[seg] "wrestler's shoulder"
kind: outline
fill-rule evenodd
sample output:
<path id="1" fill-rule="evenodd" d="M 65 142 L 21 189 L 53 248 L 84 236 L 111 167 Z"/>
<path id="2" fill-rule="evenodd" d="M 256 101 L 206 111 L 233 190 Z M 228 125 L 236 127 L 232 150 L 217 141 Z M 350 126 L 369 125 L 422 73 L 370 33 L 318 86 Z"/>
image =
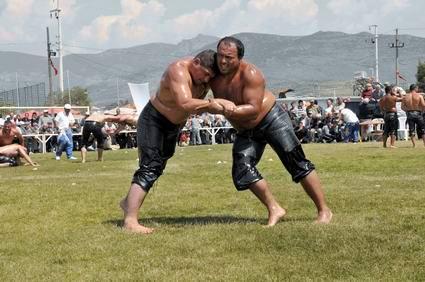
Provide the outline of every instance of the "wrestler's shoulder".
<path id="1" fill-rule="evenodd" d="M 241 73 L 243 78 L 245 78 L 245 80 L 255 82 L 263 82 L 264 80 L 264 76 L 261 70 L 253 64 L 245 61 L 244 64 L 241 64 Z"/>

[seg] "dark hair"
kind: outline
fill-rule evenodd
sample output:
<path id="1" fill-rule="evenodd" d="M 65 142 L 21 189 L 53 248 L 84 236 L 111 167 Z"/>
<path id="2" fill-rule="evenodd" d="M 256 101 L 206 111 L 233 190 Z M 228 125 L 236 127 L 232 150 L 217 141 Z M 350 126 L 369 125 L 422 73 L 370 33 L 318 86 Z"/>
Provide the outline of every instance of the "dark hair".
<path id="1" fill-rule="evenodd" d="M 11 124 L 9 125 L 13 124 L 11 120 L 9 119 L 7 119 L 4 121 L 4 125 L 8 125 Z"/>
<path id="2" fill-rule="evenodd" d="M 387 93 L 387 94 L 391 92 L 392 91 L 392 87 L 388 85 L 386 86 L 385 87 L 385 93 Z"/>
<path id="3" fill-rule="evenodd" d="M 328 98 L 329 102 L 330 100 L 332 104 L 334 101 L 332 98 Z"/>
<path id="4" fill-rule="evenodd" d="M 208 49 L 197 54 L 195 57 L 196 58 L 200 60 L 200 65 L 204 67 L 208 68 L 214 71 L 214 73 L 218 73 L 218 70 L 216 62 L 216 53 L 214 50 Z"/>
<path id="5" fill-rule="evenodd" d="M 238 39 L 234 37 L 229 36 L 221 39 L 220 40 L 217 45 L 217 50 L 219 46 L 222 43 L 228 44 L 233 43 L 236 45 L 238 54 L 238 59 L 242 59 L 244 55 L 244 46 L 242 42 Z"/>
<path id="6" fill-rule="evenodd" d="M 409 88 L 410 91 L 414 91 L 418 86 L 415 84 L 411 84 Z"/>

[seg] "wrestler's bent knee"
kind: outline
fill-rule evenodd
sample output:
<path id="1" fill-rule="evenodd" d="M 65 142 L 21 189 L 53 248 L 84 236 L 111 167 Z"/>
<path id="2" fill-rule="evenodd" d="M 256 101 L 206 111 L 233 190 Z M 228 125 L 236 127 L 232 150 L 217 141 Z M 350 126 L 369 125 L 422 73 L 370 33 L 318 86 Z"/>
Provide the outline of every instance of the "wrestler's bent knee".
<path id="1" fill-rule="evenodd" d="M 162 173 L 160 172 L 147 171 L 142 169 L 138 169 L 133 175 L 132 184 L 134 183 L 140 186 L 144 191 L 148 192 L 153 185 L 154 183 L 159 177 Z"/>
<path id="2" fill-rule="evenodd" d="M 242 191 L 248 189 L 250 185 L 263 179 L 263 178 L 255 166 L 246 162 L 242 162 L 244 163 L 234 164 L 232 170 L 232 177 L 234 185 L 238 191 Z"/>

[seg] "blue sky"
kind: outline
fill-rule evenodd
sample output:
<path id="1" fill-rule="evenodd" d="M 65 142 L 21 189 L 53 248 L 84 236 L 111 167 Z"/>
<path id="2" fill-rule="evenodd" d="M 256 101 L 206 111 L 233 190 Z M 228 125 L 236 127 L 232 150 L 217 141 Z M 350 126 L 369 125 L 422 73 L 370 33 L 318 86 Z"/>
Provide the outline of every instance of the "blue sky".
<path id="1" fill-rule="evenodd" d="M 369 31 L 368 26 L 376 24 L 380 33 L 393 34 L 396 27 L 400 28 L 400 32 L 425 37 L 425 18 L 422 13 L 425 9 L 425 0 L 377 0 L 373 1 L 361 0 L 149 0 L 60 0 L 64 49 L 65 53 L 90 53 L 113 48 L 128 47 L 153 42 L 177 43 L 183 39 L 191 38 L 199 34 L 222 36 L 242 32 L 254 32 L 284 35 L 307 35 L 319 31 L 339 31 L 350 33 Z M 55 41 L 57 27 L 55 19 L 49 17 L 49 11 L 55 8 L 58 0 L 0 0 L 0 51 L 10 50 L 42 55 L 46 54 L 46 26 L 50 27 L 51 41 Z"/>

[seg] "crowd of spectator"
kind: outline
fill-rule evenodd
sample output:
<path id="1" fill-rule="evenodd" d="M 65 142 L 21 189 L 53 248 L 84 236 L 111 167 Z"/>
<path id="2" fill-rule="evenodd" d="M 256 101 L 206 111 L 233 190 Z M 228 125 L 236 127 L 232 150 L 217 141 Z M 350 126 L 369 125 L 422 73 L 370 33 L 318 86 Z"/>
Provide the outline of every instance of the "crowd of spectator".
<path id="1" fill-rule="evenodd" d="M 349 98 L 328 98 L 324 107 L 319 105 L 317 100 L 302 100 L 294 101 L 289 104 L 281 103 L 278 104 L 287 110 L 297 136 L 302 143 L 317 142 L 321 143 L 342 142 L 358 142 L 361 137 L 366 140 L 368 127 L 360 127 L 361 121 L 383 118 L 377 102 L 385 95 L 381 85 L 368 83 L 361 95 L 360 102 L 355 105 L 355 109 L 346 106 L 347 103 L 353 105 Z M 214 141 L 220 144 L 233 143 L 236 132 L 223 115 L 205 113 L 201 115 L 191 115 L 182 129 L 178 141 L 179 146 L 210 144 Z M 58 129 L 54 119 L 56 115 L 53 111 L 46 109 L 41 112 L 10 113 L 3 117 L 0 112 L 0 128 L 5 120 L 10 120 L 20 131 L 25 138 L 25 145 L 29 153 L 41 152 L 41 146 L 34 135 L 41 134 L 53 134 L 46 145 L 47 151 L 54 151 L 56 147 Z M 119 134 L 115 135 L 107 135 L 105 149 L 120 148 L 137 148 L 137 140 L 134 128 L 128 127 Z M 81 133 L 85 118 L 90 114 L 86 113 L 76 120 L 72 127 L 74 150 L 78 150 L 81 143 Z M 115 131 L 116 125 L 109 123 L 105 123 L 104 130 L 106 133 Z M 394 87 L 394 91 L 401 96 L 406 92 L 400 87 Z M 93 150 L 97 147 L 95 142 L 86 149 Z"/>
<path id="2" fill-rule="evenodd" d="M 367 83 L 361 95 L 359 102 L 352 102 L 349 98 L 337 97 L 336 99 L 330 98 L 326 100 L 326 105 L 323 107 L 319 105 L 317 99 L 292 101 L 290 104 L 284 103 L 279 104 L 284 108 L 287 109 L 293 126 L 297 136 L 303 144 L 313 142 L 319 143 L 342 142 L 351 142 L 358 143 L 362 137 L 362 141 L 368 141 L 370 132 L 377 129 L 377 125 L 372 125 L 360 126 L 367 121 L 377 121 L 376 124 L 383 123 L 383 114 L 379 107 L 379 101 L 385 94 L 382 86 L 378 84 Z M 401 87 L 393 86 L 393 90 L 396 95 L 401 97 L 407 93 Z M 346 104 L 351 105 L 348 108 Z"/>
<path id="3" fill-rule="evenodd" d="M 24 137 L 26 147 L 29 153 L 38 153 L 42 151 L 41 145 L 37 140 L 36 135 L 45 134 L 52 135 L 46 143 L 46 151 L 51 152 L 56 151 L 57 142 L 58 126 L 55 120 L 57 113 L 53 113 L 51 110 L 45 109 L 40 113 L 33 111 L 26 112 L 21 114 L 12 112 L 4 116 L 0 112 L 0 128 L 5 120 L 10 120 Z M 187 121 L 180 134 L 178 144 L 181 146 L 193 145 L 212 144 L 212 134 L 206 130 L 207 128 L 218 127 L 224 129 L 219 129 L 215 132 L 215 142 L 221 144 L 233 142 L 235 131 L 223 115 L 214 115 L 205 113 L 202 115 L 192 115 Z M 137 147 L 137 140 L 135 131 L 135 127 L 128 126 L 118 134 L 108 134 L 114 132 L 116 128 L 115 124 L 108 122 L 104 126 L 105 136 L 106 140 L 105 145 L 105 149 L 126 148 L 133 148 Z M 81 143 L 81 134 L 85 119 L 89 114 L 88 112 L 82 116 L 76 115 L 75 123 L 71 127 L 73 135 L 73 142 L 74 150 L 79 150 Z M 86 149 L 90 150 L 96 150 L 96 143 L 93 138 L 91 145 Z"/>
<path id="4" fill-rule="evenodd" d="M 28 111 L 22 114 L 12 112 L 4 116 L 0 112 L 0 128 L 6 120 L 10 120 L 12 123 L 24 137 L 25 145 L 29 153 L 37 153 L 42 151 L 40 142 L 37 141 L 36 136 L 43 134 L 52 135 L 46 143 L 46 148 L 48 152 L 55 151 L 57 146 L 57 134 L 59 134 L 59 130 L 57 122 L 55 120 L 56 115 L 58 114 L 45 108 L 41 113 Z M 132 148 L 137 147 L 135 128 L 128 126 L 120 132 L 123 132 L 115 136 L 106 134 L 107 140 L 105 149 L 120 148 Z M 89 115 L 88 111 L 84 116 L 77 115 L 75 122 L 71 127 L 73 135 L 73 150 L 80 150 L 81 140 L 81 134 L 85 119 Z M 117 127 L 110 123 L 105 123 L 104 129 L 107 134 Z M 88 150 L 96 150 L 96 144 L 93 139 L 91 145 Z"/>
<path id="5" fill-rule="evenodd" d="M 235 136 L 236 131 L 232 127 L 228 120 L 222 115 L 216 114 L 203 113 L 202 115 L 191 115 L 187 121 L 180 134 L 179 139 L 179 146 L 196 145 L 208 144 L 212 144 L 213 140 L 212 139 L 211 128 L 222 128 L 216 131 L 214 137 L 216 143 L 221 144 L 229 143 L 233 143 Z"/>

